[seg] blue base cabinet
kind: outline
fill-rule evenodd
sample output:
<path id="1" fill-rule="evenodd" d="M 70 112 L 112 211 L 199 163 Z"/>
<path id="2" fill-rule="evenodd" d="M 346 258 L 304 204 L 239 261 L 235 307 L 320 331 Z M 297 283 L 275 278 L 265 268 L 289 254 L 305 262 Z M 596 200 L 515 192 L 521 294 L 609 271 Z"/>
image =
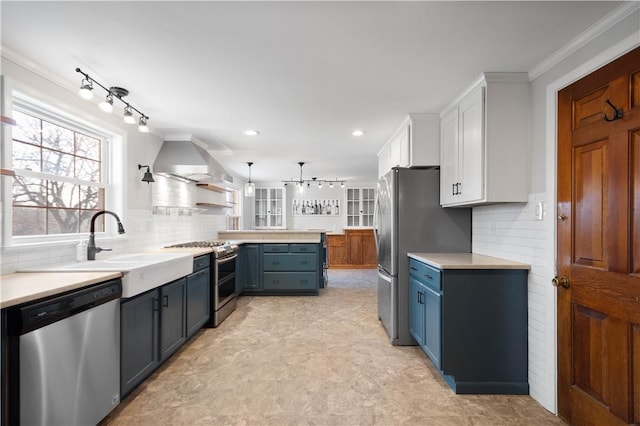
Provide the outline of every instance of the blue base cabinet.
<path id="1" fill-rule="evenodd" d="M 247 290 L 260 290 L 262 287 L 261 276 L 262 260 L 262 252 L 260 244 L 245 244 L 240 246 L 239 261 L 239 278 L 237 288 L 237 295 Z"/>
<path id="2" fill-rule="evenodd" d="M 120 392 L 122 399 L 127 395 L 185 343 L 186 339 L 195 333 L 209 319 L 210 303 L 209 290 L 210 286 L 209 275 L 210 271 L 209 255 L 194 259 L 194 273 L 190 275 L 128 299 L 121 299 L 121 363 Z"/>
<path id="3" fill-rule="evenodd" d="M 410 259 L 410 332 L 453 390 L 461 394 L 529 394 L 528 375 L 527 270 L 515 269 L 437 269 L 414 259 Z"/>
<path id="4" fill-rule="evenodd" d="M 318 295 L 322 284 L 323 275 L 321 245 L 316 243 L 295 244 L 291 243 L 276 243 L 272 244 L 251 244 L 243 245 L 241 249 L 240 270 L 242 293 L 256 295 Z"/>
<path id="5" fill-rule="evenodd" d="M 210 255 L 205 255 L 194 259 L 194 274 L 187 276 L 186 291 L 186 334 L 188 338 L 194 335 L 210 318 Z"/>

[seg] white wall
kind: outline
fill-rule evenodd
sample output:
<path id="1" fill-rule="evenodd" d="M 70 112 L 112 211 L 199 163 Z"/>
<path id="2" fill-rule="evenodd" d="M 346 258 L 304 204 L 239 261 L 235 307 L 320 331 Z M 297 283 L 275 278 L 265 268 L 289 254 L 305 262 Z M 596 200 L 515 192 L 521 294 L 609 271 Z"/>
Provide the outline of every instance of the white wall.
<path id="1" fill-rule="evenodd" d="M 555 154 L 555 95 L 558 90 L 619 56 L 634 46 L 640 46 L 640 14 L 636 6 L 629 2 L 621 7 L 629 15 L 619 21 L 613 16 L 607 17 L 580 38 L 567 46 L 566 54 L 560 56 L 546 69 L 537 69 L 530 73 L 533 77 L 531 83 L 531 122 L 530 126 L 531 180 L 529 202 L 522 204 L 508 204 L 478 207 L 473 209 L 473 227 L 472 248 L 473 252 L 529 263 L 532 267 L 529 277 L 529 370 L 530 395 L 551 412 L 556 412 L 556 292 L 550 283 L 555 274 L 556 183 L 555 176 L 556 165 Z M 544 221 L 534 221 L 534 209 L 537 202 L 543 202 L 545 209 Z"/>
<path id="2" fill-rule="evenodd" d="M 151 133 L 138 133 L 136 126 L 125 125 L 119 114 L 107 115 L 99 111 L 95 104 L 80 99 L 76 93 L 77 87 L 67 87 L 67 83 L 30 62 L 12 55 L 12 60 L 3 55 L 1 64 L 2 74 L 8 85 L 62 111 L 101 127 L 119 136 L 123 145 L 124 156 L 123 161 L 114 161 L 114 167 L 121 172 L 113 179 L 120 182 L 124 189 L 123 195 L 114 205 L 106 208 L 114 210 L 121 218 L 126 231 L 124 235 L 112 238 L 97 237 L 97 245 L 114 249 L 112 253 L 102 253 L 98 256 L 129 252 L 161 247 L 172 243 L 203 239 L 216 239 L 218 231 L 226 228 L 226 212 L 211 210 L 189 216 L 179 216 L 177 210 L 168 215 L 152 215 L 152 188 L 161 186 L 169 199 L 186 199 L 190 202 L 201 196 L 195 186 L 156 176 L 156 183 L 149 184 L 140 181 L 145 170 L 138 170 L 137 164 L 152 165 L 163 139 Z M 0 274 L 6 274 L 28 267 L 54 263 L 74 261 L 76 241 L 64 243 L 17 247 L 0 247 Z M 11 177 L 1 177 L 0 184 L 2 188 L 0 208 L 6 203 L 11 203 Z M 2 144 L 3 162 L 10 158 L 5 149 L 5 139 L 3 135 Z M 4 106 L 10 93 L 4 90 L 2 102 Z M 0 229 L 4 229 L 5 223 L 4 215 L 0 215 Z M 106 226 L 115 228 L 115 224 L 107 217 Z"/>

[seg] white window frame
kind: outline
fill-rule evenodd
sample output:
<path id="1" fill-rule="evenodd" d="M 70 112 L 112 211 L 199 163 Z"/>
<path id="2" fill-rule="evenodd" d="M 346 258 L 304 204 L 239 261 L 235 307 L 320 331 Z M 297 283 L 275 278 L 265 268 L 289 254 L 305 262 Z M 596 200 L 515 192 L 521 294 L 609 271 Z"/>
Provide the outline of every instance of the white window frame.
<path id="1" fill-rule="evenodd" d="M 10 99 L 5 99 L 4 108 L 10 112 L 14 109 L 47 121 L 101 140 L 102 144 L 101 162 L 102 178 L 95 186 L 105 189 L 105 209 L 116 211 L 124 222 L 123 201 L 124 195 L 122 178 L 117 179 L 118 173 L 122 174 L 123 152 L 123 136 L 108 130 L 75 114 L 67 112 L 39 100 L 18 90 L 8 90 L 5 80 L 4 94 L 11 93 Z M 3 179 L 2 185 L 3 245 L 4 250 L 18 249 L 69 243 L 88 238 L 88 232 L 59 234 L 20 236 L 14 236 L 12 227 L 13 219 L 12 179 Z M 14 170 L 15 174 L 22 176 L 49 179 L 51 175 L 45 173 L 13 169 L 12 160 L 13 139 L 11 130 L 11 126 L 3 126 L 3 152 L 2 167 Z M 104 238 L 123 238 L 118 236 L 116 227 L 107 225 L 104 232 L 96 232 L 96 236 Z M 56 180 L 77 184 L 86 184 L 86 181 L 62 176 L 55 176 Z M 113 161 L 119 157 L 121 161 Z"/>

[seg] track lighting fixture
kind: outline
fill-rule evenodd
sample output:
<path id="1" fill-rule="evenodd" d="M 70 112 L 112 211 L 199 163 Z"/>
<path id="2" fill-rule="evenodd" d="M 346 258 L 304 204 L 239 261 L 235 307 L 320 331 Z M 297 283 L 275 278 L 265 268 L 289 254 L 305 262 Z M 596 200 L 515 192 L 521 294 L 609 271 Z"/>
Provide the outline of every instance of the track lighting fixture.
<path id="1" fill-rule="evenodd" d="M 138 124 L 138 130 L 141 132 L 150 132 L 146 122 L 150 118 L 122 98 L 129 94 L 128 90 L 121 87 L 112 86 L 108 88 L 89 76 L 88 74 L 83 72 L 80 68 L 76 68 L 76 72 L 80 73 L 83 77 L 80 89 L 78 93 L 83 99 L 90 100 L 93 98 L 94 83 L 107 92 L 105 100 L 97 104 L 99 108 L 106 113 L 113 113 L 114 104 L 114 98 L 120 101 L 125 105 L 124 110 L 123 119 L 125 123 L 134 124 L 137 122 L 134 116 L 134 111 L 139 115 Z"/>
<path id="2" fill-rule="evenodd" d="M 142 168 L 146 167 L 147 171 L 145 172 L 143 177 L 141 181 L 143 182 L 147 182 L 148 184 L 155 181 L 150 171 L 150 167 L 147 165 L 142 165 L 138 164 L 138 170 L 142 169 Z"/>
<path id="3" fill-rule="evenodd" d="M 255 185 L 251 180 L 251 167 L 253 164 L 253 162 L 247 162 L 247 164 L 249 168 L 249 176 L 247 184 L 246 182 L 244 188 L 244 193 L 246 197 L 254 197 L 255 195 Z"/>
<path id="4" fill-rule="evenodd" d="M 324 184 L 327 183 L 329 184 L 329 188 L 334 188 L 334 184 L 339 183 L 341 188 L 345 188 L 345 181 L 339 180 L 335 180 L 319 179 L 316 177 L 314 177 L 309 180 L 303 178 L 302 173 L 302 169 L 305 163 L 303 162 L 299 162 L 300 170 L 300 175 L 299 180 L 282 180 L 285 187 L 290 183 L 295 185 L 299 192 L 303 192 L 305 182 L 308 189 L 311 183 L 317 183 L 317 188 L 322 189 Z"/>

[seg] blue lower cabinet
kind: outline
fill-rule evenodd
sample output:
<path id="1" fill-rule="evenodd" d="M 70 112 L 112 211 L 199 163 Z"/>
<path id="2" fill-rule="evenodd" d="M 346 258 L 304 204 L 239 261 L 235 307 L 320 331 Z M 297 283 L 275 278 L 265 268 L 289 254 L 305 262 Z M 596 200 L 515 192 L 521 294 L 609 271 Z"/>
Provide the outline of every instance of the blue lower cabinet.
<path id="1" fill-rule="evenodd" d="M 186 322 L 186 296 L 187 278 L 185 277 L 131 298 L 121 300 L 121 350 L 120 354 L 121 364 L 120 390 L 121 398 L 125 397 L 169 357 L 180 348 L 186 340 L 187 331 Z"/>
<path id="2" fill-rule="evenodd" d="M 208 264 L 206 267 L 187 276 L 186 291 L 186 326 L 187 338 L 193 335 L 210 319 L 210 272 Z"/>
<path id="3" fill-rule="evenodd" d="M 409 278 L 410 295 L 410 304 L 409 308 L 410 314 L 410 332 L 416 341 L 420 346 L 424 346 L 424 329 L 425 313 L 423 301 L 424 297 L 424 285 L 412 277 Z"/>
<path id="4" fill-rule="evenodd" d="M 265 272 L 263 278 L 263 288 L 266 290 L 314 290 L 317 286 L 317 278 L 315 272 Z"/>
<path id="5" fill-rule="evenodd" d="M 242 246 L 240 252 L 240 276 L 242 293 L 256 295 L 274 295 L 283 294 L 317 295 L 321 287 L 322 273 L 322 263 L 320 259 L 320 244 L 314 243 L 302 244 L 298 243 L 294 244 L 282 243 L 270 244 L 247 244 Z"/>
<path id="6" fill-rule="evenodd" d="M 261 289 L 262 252 L 260 244 L 246 244 L 241 246 L 240 251 L 239 270 L 239 284 L 237 290 L 238 294 L 246 290 L 257 290 Z"/>
<path id="7" fill-rule="evenodd" d="M 186 295 L 186 279 L 182 278 L 160 288 L 161 298 L 160 321 L 160 329 L 161 361 L 165 361 L 169 357 L 186 341 L 186 313 L 185 309 Z"/>
<path id="8" fill-rule="evenodd" d="M 409 305 L 410 321 L 410 332 L 448 384 L 458 394 L 529 394 L 528 375 L 527 270 L 517 269 L 449 269 L 439 270 L 414 259 L 410 259 L 410 301 Z"/>

